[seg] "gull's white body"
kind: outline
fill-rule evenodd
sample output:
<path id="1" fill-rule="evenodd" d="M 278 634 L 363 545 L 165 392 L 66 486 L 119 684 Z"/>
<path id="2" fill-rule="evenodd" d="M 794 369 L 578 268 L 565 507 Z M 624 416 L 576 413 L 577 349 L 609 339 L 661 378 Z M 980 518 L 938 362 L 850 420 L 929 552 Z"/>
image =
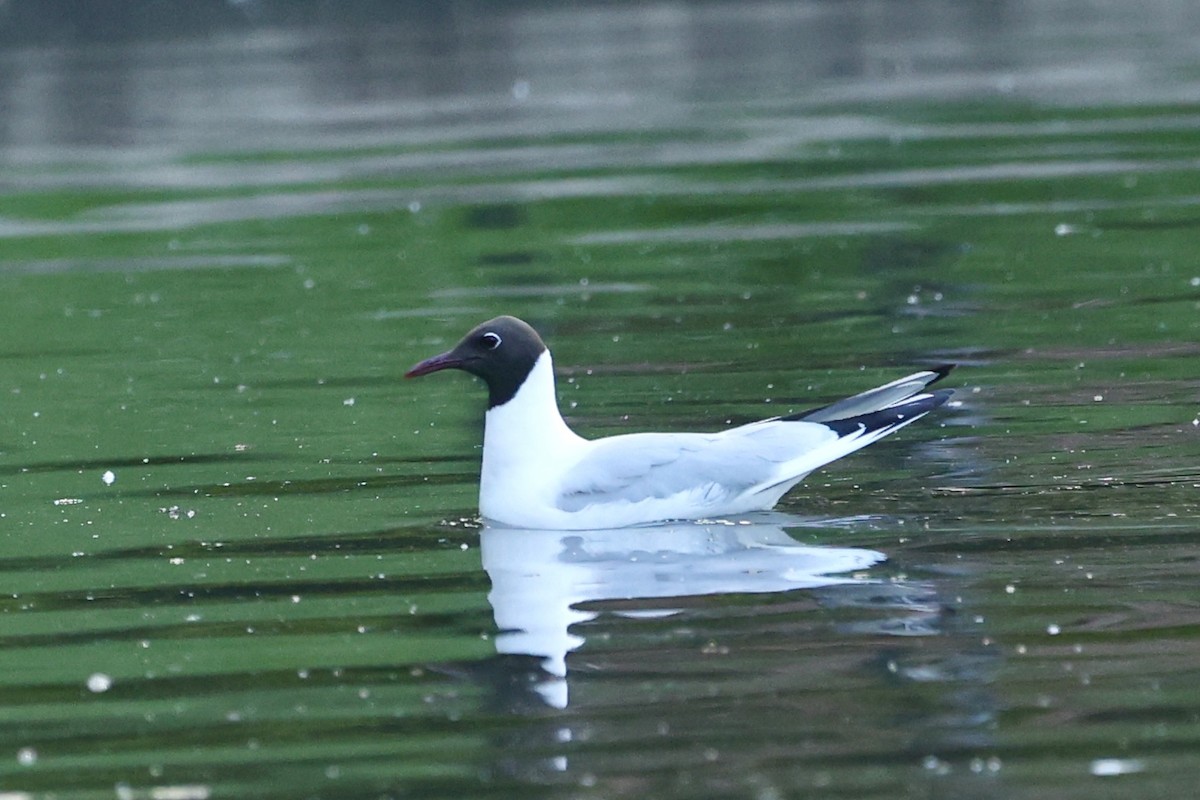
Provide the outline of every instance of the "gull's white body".
<path id="1" fill-rule="evenodd" d="M 805 413 L 770 419 L 714 433 L 637 433 L 588 441 L 570 430 L 558 411 L 551 354 L 535 329 L 517 317 L 500 316 L 475 326 L 453 349 L 418 362 L 404 375 L 413 378 L 448 369 L 459 369 L 482 379 L 488 388 L 479 507 L 483 518 L 514 528 L 572 530 L 608 529 L 677 520 L 696 520 L 769 509 L 793 486 L 817 468 L 890 434 L 948 401 L 950 390 L 924 390 L 949 372 L 951 365 L 920 372 Z"/>
<path id="2" fill-rule="evenodd" d="M 937 373 L 919 373 L 827 407 L 845 412 L 814 417 L 815 421 L 774 418 L 715 433 L 638 433 L 587 441 L 570 430 L 558 411 L 551 355 L 543 350 L 512 400 L 487 410 L 480 492 L 481 516 L 507 526 L 569 530 L 615 528 L 670 520 L 708 518 L 769 509 L 792 487 L 817 468 L 869 444 L 924 415 L 930 408 L 923 407 L 873 430 L 864 425 L 842 434 L 821 422 L 847 420 L 883 409 L 903 409 L 905 404 L 931 396 L 918 393 Z"/>

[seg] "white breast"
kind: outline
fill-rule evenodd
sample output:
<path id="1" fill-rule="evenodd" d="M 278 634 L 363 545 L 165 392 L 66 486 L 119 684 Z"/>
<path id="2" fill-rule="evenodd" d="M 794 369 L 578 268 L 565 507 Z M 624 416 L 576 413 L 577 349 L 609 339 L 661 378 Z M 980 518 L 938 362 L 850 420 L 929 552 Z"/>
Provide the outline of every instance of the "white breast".
<path id="1" fill-rule="evenodd" d="M 551 355 L 544 351 L 514 397 L 508 403 L 487 410 L 480 487 L 480 513 L 486 518 L 510 525 L 555 527 L 565 513 L 555 505 L 561 476 L 580 459 L 590 444 L 569 429 L 558 410 Z"/>

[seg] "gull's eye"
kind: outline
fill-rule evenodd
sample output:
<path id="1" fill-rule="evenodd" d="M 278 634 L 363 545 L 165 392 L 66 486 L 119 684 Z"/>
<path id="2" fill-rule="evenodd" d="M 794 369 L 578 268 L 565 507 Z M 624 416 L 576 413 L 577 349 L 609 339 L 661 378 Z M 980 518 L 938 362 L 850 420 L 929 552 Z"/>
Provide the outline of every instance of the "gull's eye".
<path id="1" fill-rule="evenodd" d="M 501 345 L 502 341 L 501 337 L 497 334 L 493 332 L 487 332 L 482 335 L 479 340 L 484 349 L 490 351 L 494 351 Z"/>

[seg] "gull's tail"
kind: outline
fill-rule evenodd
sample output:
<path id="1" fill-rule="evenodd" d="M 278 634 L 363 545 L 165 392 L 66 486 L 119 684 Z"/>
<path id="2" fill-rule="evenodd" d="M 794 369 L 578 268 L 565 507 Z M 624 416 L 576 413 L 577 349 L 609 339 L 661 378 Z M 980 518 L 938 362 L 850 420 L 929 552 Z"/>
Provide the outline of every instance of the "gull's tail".
<path id="1" fill-rule="evenodd" d="M 770 507 L 787 491 L 814 470 L 866 446 L 913 422 L 948 401 L 954 391 L 945 389 L 926 392 L 926 388 L 948 374 L 954 365 L 947 365 L 910 375 L 887 384 L 813 410 L 778 418 L 767 423 L 798 422 L 822 426 L 836 434 L 836 438 L 805 451 L 781 466 L 773 480 L 757 488 L 754 493 L 764 500 L 764 507 Z"/>
<path id="2" fill-rule="evenodd" d="M 783 417 L 782 421 L 798 421 L 819 423 L 835 431 L 840 437 L 855 434 L 873 441 L 914 420 L 945 403 L 954 392 L 946 389 L 923 392 L 927 387 L 942 379 L 953 369 L 954 365 L 943 365 L 926 371 L 915 373 L 884 385 L 812 410 Z"/>

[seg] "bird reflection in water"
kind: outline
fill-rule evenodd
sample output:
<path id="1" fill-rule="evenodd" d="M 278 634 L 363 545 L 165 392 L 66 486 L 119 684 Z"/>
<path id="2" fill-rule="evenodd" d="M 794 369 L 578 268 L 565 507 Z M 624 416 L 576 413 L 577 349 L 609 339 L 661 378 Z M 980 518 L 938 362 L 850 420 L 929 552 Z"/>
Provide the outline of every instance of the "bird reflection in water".
<path id="1" fill-rule="evenodd" d="M 664 617 L 678 613 L 662 600 L 706 595 L 775 593 L 840 587 L 836 604 L 853 605 L 868 600 L 860 595 L 864 586 L 872 596 L 886 586 L 889 593 L 906 594 L 898 587 L 871 577 L 866 571 L 886 560 L 881 552 L 859 548 L 803 545 L 787 534 L 778 515 L 762 515 L 771 521 L 682 522 L 674 524 L 595 531 L 564 531 L 485 527 L 481 535 L 482 563 L 493 585 L 489 597 L 499 632 L 494 643 L 500 655 L 525 655 L 541 659 L 542 674 L 534 687 L 542 702 L 554 708 L 566 708 L 569 701 L 567 655 L 584 644 L 585 637 L 578 626 L 601 615 L 593 609 L 597 601 L 650 600 L 643 609 L 624 601 L 618 614 L 631 618 Z M 911 587 L 901 603 L 907 612 L 919 611 L 923 591 Z M 795 518 L 785 517 L 790 528 L 797 525 Z"/>

